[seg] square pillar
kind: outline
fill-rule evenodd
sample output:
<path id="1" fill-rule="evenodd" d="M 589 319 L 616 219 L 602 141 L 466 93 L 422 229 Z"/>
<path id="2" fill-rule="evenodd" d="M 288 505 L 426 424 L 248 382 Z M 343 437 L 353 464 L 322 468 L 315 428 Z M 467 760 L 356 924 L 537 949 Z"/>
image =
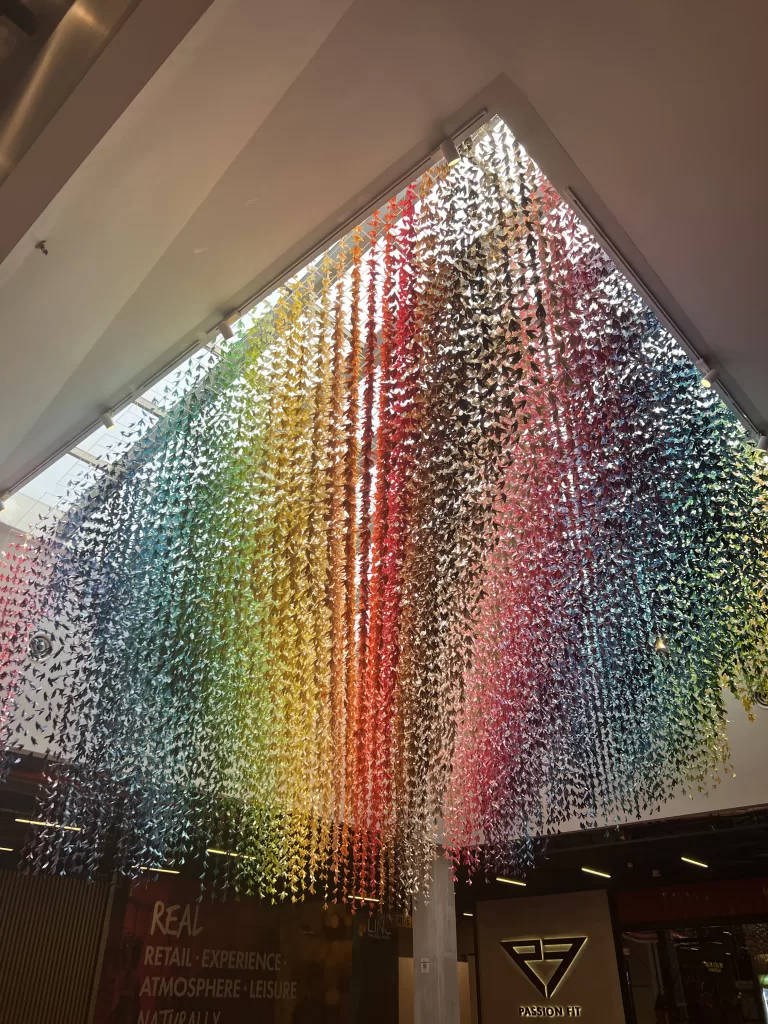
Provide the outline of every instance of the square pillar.
<path id="1" fill-rule="evenodd" d="M 413 933 L 414 995 L 414 1024 L 459 1024 L 460 1018 L 454 885 L 451 875 L 451 865 L 438 847 L 433 865 L 433 881 L 428 903 L 414 904 L 412 917 Z"/>

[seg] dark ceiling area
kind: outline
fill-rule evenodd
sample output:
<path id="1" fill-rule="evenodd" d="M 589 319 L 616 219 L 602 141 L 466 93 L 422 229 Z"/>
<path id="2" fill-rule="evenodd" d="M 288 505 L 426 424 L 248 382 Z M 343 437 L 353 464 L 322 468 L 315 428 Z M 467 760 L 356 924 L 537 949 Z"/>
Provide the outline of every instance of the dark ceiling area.
<path id="1" fill-rule="evenodd" d="M 491 899 L 509 899 L 595 889 L 613 891 L 631 889 L 656 889 L 763 876 L 768 878 L 768 808 L 756 807 L 701 815 L 645 821 L 608 828 L 596 828 L 546 837 L 535 842 L 535 867 L 525 875 L 523 887 L 477 876 L 468 885 L 465 872 L 461 874 L 457 888 L 457 913 L 473 912 L 475 902 Z M 583 868 L 603 873 L 589 875 Z M 707 867 L 691 864 L 692 859 Z"/>
<path id="2" fill-rule="evenodd" d="M 459 870 L 456 886 L 456 916 L 473 913 L 477 901 L 517 898 L 596 889 L 612 891 L 665 888 L 768 876 L 768 807 L 764 806 L 632 823 L 609 828 L 594 828 L 544 837 L 534 842 L 534 866 L 523 877 L 525 887 L 497 881 L 494 872 L 479 872 L 469 881 L 465 870 Z M 0 847 L 10 848 L 0 852 L 0 866 L 9 869 L 19 866 L 30 828 L 38 828 L 16 818 L 34 820 L 43 772 L 54 765 L 37 756 L 13 756 L 7 783 L 0 791 Z M 191 877 L 199 877 L 200 864 L 190 862 L 181 869 Z M 585 874 L 584 867 L 603 874 Z M 109 868 L 105 865 L 104 878 L 109 876 Z"/>

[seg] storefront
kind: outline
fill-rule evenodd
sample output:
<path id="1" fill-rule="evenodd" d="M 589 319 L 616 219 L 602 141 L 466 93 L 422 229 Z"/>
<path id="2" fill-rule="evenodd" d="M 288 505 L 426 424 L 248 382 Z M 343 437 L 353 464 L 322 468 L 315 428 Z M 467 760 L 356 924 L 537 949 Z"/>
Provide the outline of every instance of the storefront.
<path id="1" fill-rule="evenodd" d="M 50 876 L 24 876 L 15 871 L 0 871 L 0 1024 L 253 1024 L 399 1024 L 401 978 L 411 953 L 410 918 L 337 905 L 325 907 L 321 899 L 295 903 L 246 898 L 217 899 L 202 893 L 198 880 L 169 874 L 135 884 L 81 881 Z"/>
<path id="2" fill-rule="evenodd" d="M 624 977 L 635 1024 L 764 1024 L 768 1019 L 768 879 L 747 879 L 686 886 L 619 892 L 616 904 L 620 933 Z"/>
<path id="3" fill-rule="evenodd" d="M 501 1024 L 513 1018 L 572 1018 L 602 1024 L 768 1024 L 768 879 L 740 879 L 716 882 L 641 889 L 570 893 L 478 902 L 475 913 L 475 937 L 481 1024 Z"/>
<path id="4" fill-rule="evenodd" d="M 3 927 L 0 931 L 0 1023 L 35 1024 L 43 1020 L 66 1024 L 234 1024 L 256 1020 L 277 1024 L 413 1024 L 414 965 L 411 920 L 369 907 L 325 906 L 321 899 L 298 903 L 210 898 L 194 878 L 168 874 L 136 884 L 82 881 L 0 871 Z M 477 899 L 473 911 L 457 911 L 459 1024 L 505 1024 L 521 1018 L 569 1018 L 595 1024 L 768 1024 L 768 879 L 751 878 L 692 883 Z"/>

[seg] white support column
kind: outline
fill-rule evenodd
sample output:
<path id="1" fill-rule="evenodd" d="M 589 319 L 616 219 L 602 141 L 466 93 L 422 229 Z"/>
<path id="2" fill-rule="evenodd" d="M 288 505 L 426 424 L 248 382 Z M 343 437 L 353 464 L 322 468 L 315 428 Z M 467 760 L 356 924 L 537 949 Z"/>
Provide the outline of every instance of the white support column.
<path id="1" fill-rule="evenodd" d="M 454 885 L 451 876 L 451 866 L 438 847 L 433 868 L 433 882 L 428 904 L 415 904 L 413 912 L 414 1024 L 460 1024 Z"/>

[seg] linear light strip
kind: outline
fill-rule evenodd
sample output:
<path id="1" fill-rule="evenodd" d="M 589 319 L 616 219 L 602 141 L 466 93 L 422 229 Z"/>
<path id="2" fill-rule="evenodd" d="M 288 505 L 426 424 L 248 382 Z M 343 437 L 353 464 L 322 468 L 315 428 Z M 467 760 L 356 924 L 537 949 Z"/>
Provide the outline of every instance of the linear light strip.
<path id="1" fill-rule="evenodd" d="M 710 866 L 707 864 L 702 862 L 685 856 L 681 856 L 681 861 L 703 868 L 707 868 Z"/>
<path id="2" fill-rule="evenodd" d="M 611 878 L 611 875 L 605 872 L 604 872 L 586 867 L 581 867 L 582 872 L 601 877 L 606 878 Z"/>
<path id="3" fill-rule="evenodd" d="M 255 858 L 250 855 L 246 855 L 231 851 L 228 851 L 216 848 L 206 848 L 206 853 L 224 856 L 229 856 L 235 858 L 240 858 L 247 860 L 251 860 Z"/>
<path id="4" fill-rule="evenodd" d="M 175 875 L 179 875 L 181 871 L 174 869 L 170 869 L 159 867 L 150 866 L 132 865 L 132 869 L 147 872 L 155 872 Z"/>
<path id="5" fill-rule="evenodd" d="M 76 826 L 62 825 L 55 823 L 29 819 L 15 818 L 14 820 L 19 823 L 26 824 L 39 827 L 59 829 L 80 832 L 81 828 Z"/>

